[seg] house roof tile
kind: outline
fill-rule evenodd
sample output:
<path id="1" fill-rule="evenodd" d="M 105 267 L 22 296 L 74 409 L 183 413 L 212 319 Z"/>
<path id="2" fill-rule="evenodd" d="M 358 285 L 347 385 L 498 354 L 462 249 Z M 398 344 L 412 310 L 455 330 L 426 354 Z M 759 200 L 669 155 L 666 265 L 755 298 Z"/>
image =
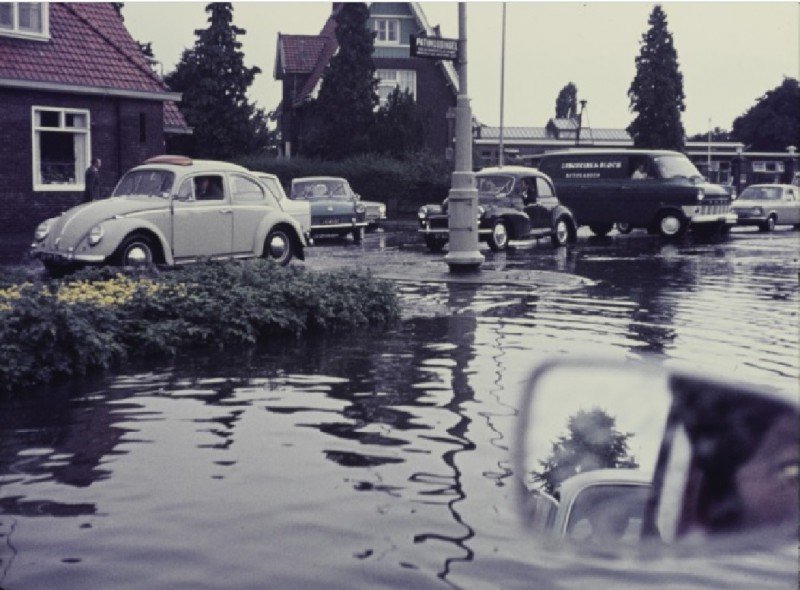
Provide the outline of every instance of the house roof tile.
<path id="1" fill-rule="evenodd" d="M 122 20 L 110 3 L 49 3 L 50 41 L 31 40 L 0 36 L 0 78 L 127 91 L 155 93 L 169 93 L 168 87 L 151 69 L 140 49 L 125 27 Z"/>

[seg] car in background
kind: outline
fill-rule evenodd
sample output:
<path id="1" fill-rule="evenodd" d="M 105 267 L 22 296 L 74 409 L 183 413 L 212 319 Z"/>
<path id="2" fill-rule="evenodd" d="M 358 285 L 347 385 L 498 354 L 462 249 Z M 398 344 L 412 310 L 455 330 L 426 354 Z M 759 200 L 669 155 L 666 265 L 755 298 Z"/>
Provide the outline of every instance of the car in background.
<path id="1" fill-rule="evenodd" d="M 342 236 L 352 235 L 354 243 L 360 243 L 369 224 L 367 220 L 367 208 L 350 186 L 345 178 L 320 176 L 295 178 L 292 182 L 289 196 L 291 200 L 308 202 L 311 210 L 311 236 L 331 234 Z"/>
<path id="2" fill-rule="evenodd" d="M 152 158 L 127 172 L 120 180 L 109 198 L 78 205 L 56 217 L 45 220 L 36 229 L 30 252 L 32 257 L 41 260 L 50 276 L 58 276 L 88 265 L 135 266 L 157 264 L 173 266 L 211 258 L 245 258 L 264 257 L 286 266 L 294 257 L 303 260 L 306 241 L 302 227 L 256 176 L 243 167 L 223 162 L 191 159 L 183 156 L 162 155 Z"/>
<path id="3" fill-rule="evenodd" d="M 478 227 L 479 241 L 486 242 L 492 251 L 503 251 L 508 247 L 510 240 L 550 237 L 553 246 L 563 246 L 577 238 L 577 226 L 571 211 L 559 202 L 551 178 L 534 168 L 519 166 L 488 167 L 475 174 L 478 192 Z M 433 252 L 440 252 L 449 240 L 448 217 L 448 198 L 440 205 L 425 205 L 418 210 L 419 229 L 429 250 Z"/>
<path id="4" fill-rule="evenodd" d="M 745 188 L 739 197 L 734 203 L 733 210 L 738 216 L 737 225 L 746 226 L 756 226 L 763 232 L 770 232 L 778 225 L 790 225 L 800 229 L 800 187 L 788 184 L 755 184 Z"/>
<path id="5" fill-rule="evenodd" d="M 288 198 L 279 179 L 276 175 L 259 171 L 252 171 L 252 174 L 258 177 L 270 192 L 281 205 L 283 209 L 295 218 L 303 230 L 305 236 L 310 242 L 311 213 L 310 206 L 308 202 L 298 200 L 296 201 Z"/>

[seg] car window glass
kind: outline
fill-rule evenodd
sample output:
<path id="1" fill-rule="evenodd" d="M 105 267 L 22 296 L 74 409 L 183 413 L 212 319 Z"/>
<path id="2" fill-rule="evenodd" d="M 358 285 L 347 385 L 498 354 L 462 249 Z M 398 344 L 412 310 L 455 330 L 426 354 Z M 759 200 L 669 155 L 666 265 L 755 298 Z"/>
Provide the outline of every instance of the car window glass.
<path id="1" fill-rule="evenodd" d="M 194 178 L 195 200 L 222 200 L 224 197 L 222 177 L 217 175 L 205 175 Z"/>
<path id="2" fill-rule="evenodd" d="M 553 192 L 552 188 L 550 185 L 545 179 L 537 177 L 536 179 L 536 191 L 539 197 L 553 197 Z"/>
<path id="3" fill-rule="evenodd" d="M 268 193 L 277 201 L 281 201 L 283 193 L 279 189 L 277 181 L 271 178 L 265 178 L 261 178 L 263 184 L 266 186 Z"/>
<path id="4" fill-rule="evenodd" d="M 171 191 L 172 185 L 174 181 L 174 173 L 163 170 L 136 170 L 128 173 L 117 186 L 112 196 L 160 196 Z"/>
<path id="5" fill-rule="evenodd" d="M 251 179 L 241 176 L 231 176 L 231 182 L 232 196 L 234 201 L 241 202 L 252 202 L 263 201 L 265 198 L 265 191 L 258 183 Z"/>
<path id="6" fill-rule="evenodd" d="M 177 194 L 177 199 L 185 201 L 192 200 L 193 198 L 193 183 L 191 179 L 186 179 L 182 184 Z"/>

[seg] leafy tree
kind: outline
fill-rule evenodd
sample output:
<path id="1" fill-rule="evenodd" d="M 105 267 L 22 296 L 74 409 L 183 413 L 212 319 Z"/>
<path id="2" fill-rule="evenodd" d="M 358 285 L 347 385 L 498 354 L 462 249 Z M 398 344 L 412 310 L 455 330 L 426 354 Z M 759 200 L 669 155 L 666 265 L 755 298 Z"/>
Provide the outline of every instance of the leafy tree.
<path id="1" fill-rule="evenodd" d="M 800 87 L 796 78 L 785 78 L 781 85 L 767 92 L 744 114 L 733 121 L 732 136 L 734 140 L 744 143 L 749 149 L 768 151 L 784 151 L 789 145 L 798 146 L 798 129 L 800 129 Z"/>
<path id="2" fill-rule="evenodd" d="M 336 36 L 339 47 L 338 52 L 330 61 L 324 72 L 318 97 L 311 106 L 315 123 L 307 132 L 302 150 L 308 154 L 333 159 L 342 159 L 349 156 L 370 151 L 370 132 L 375 122 L 375 108 L 378 104 L 377 81 L 372 57 L 375 33 L 367 27 L 369 9 L 365 3 L 343 3 L 334 18 L 337 25 Z"/>
<path id="3" fill-rule="evenodd" d="M 556 100 L 555 115 L 556 118 L 565 118 L 576 119 L 578 115 L 577 106 L 577 88 L 574 83 L 570 82 L 562 88 L 558 95 Z"/>
<path id="4" fill-rule="evenodd" d="M 667 27 L 666 15 L 660 5 L 655 5 L 649 17 L 649 30 L 642 36 L 640 53 L 636 60 L 636 74 L 628 92 L 630 100 L 630 110 L 638 114 L 627 129 L 633 139 L 635 148 L 653 148 L 683 150 L 685 133 L 680 114 L 685 110 L 683 82 L 672 37 Z"/>
<path id="5" fill-rule="evenodd" d="M 540 462 L 543 470 L 533 473 L 533 480 L 542 484 L 546 492 L 553 494 L 563 481 L 576 474 L 602 468 L 634 468 L 638 467 L 634 457 L 629 455 L 628 440 L 633 433 L 622 433 L 617 430 L 615 424 L 616 420 L 600 408 L 594 408 L 588 411 L 581 410 L 567 420 L 567 434 L 559 437 L 552 445 L 552 451 L 546 460 Z"/>
<path id="6" fill-rule="evenodd" d="M 211 3 L 204 8 L 209 14 L 209 28 L 195 30 L 196 39 L 194 48 L 184 50 L 180 63 L 165 79 L 172 90 L 184 93 L 181 107 L 188 124 L 194 131 L 192 136 L 187 136 L 183 149 L 188 155 L 216 159 L 229 159 L 237 155 L 255 152 L 264 148 L 270 139 L 264 110 L 249 104 L 246 94 L 248 88 L 261 70 L 257 67 L 245 68 L 239 37 L 247 32 L 233 24 L 233 8 L 231 3 Z"/>
<path id="7" fill-rule="evenodd" d="M 398 85 L 388 97 L 386 104 L 379 109 L 376 115 L 376 122 L 371 133 L 371 144 L 374 151 L 400 159 L 419 150 L 423 147 L 424 130 L 424 121 L 412 94 L 407 90 L 402 92 Z"/>

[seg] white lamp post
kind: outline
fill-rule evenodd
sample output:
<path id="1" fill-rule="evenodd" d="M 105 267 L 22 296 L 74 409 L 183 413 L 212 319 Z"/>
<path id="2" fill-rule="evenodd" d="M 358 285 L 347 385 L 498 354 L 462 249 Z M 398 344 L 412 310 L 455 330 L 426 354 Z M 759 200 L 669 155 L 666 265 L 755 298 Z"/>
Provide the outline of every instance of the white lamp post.
<path id="1" fill-rule="evenodd" d="M 478 250 L 478 195 L 474 173 L 472 171 L 472 117 L 467 82 L 467 54 L 466 3 L 459 1 L 459 49 L 458 62 L 459 90 L 457 98 L 455 134 L 455 166 L 448 198 L 449 253 L 444 258 L 451 272 L 469 272 L 478 271 L 485 258 Z"/>

